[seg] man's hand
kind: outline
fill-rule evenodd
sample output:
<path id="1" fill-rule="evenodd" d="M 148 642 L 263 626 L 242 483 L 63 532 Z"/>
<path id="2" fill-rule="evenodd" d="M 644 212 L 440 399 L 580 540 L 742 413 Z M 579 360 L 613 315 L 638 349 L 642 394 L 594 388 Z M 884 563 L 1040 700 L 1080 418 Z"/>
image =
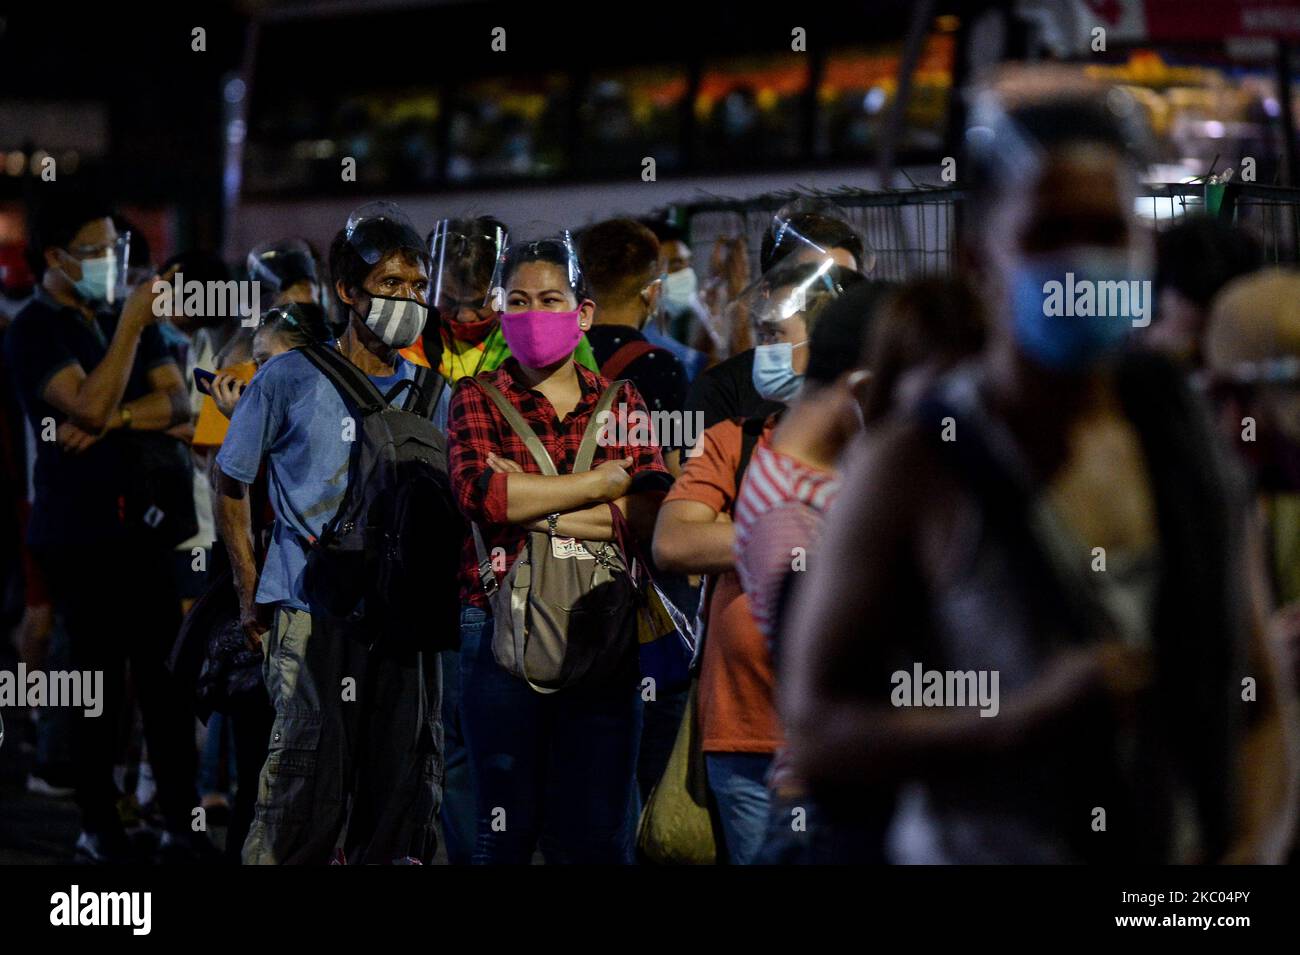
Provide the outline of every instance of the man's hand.
<path id="1" fill-rule="evenodd" d="M 241 607 L 240 624 L 245 634 L 249 648 L 261 652 L 263 648 L 262 638 L 265 633 L 269 631 L 270 626 L 264 605 L 255 604 L 250 607 Z"/>
<path id="2" fill-rule="evenodd" d="M 218 372 L 212 382 L 211 389 L 211 395 L 216 405 L 223 415 L 228 419 L 232 417 L 235 407 L 246 384 L 230 374 Z"/>
<path id="3" fill-rule="evenodd" d="M 154 275 L 134 288 L 125 301 L 121 314 L 121 321 L 141 330 L 155 323 L 159 317 L 154 308 L 155 300 L 161 296 L 154 293 L 154 285 L 161 280 L 169 284 L 178 267 L 174 266 L 162 275 Z M 161 294 L 170 295 L 170 288 Z"/>
<path id="4" fill-rule="evenodd" d="M 597 502 L 610 502 L 625 495 L 631 483 L 631 475 L 627 472 L 634 462 L 632 458 L 626 457 L 621 459 L 604 462 L 587 472 L 592 476 L 593 497 Z"/>
<path id="5" fill-rule="evenodd" d="M 103 436 L 85 430 L 74 424 L 70 419 L 57 426 L 56 436 L 60 447 L 66 452 L 72 454 L 80 454 L 96 443 Z"/>

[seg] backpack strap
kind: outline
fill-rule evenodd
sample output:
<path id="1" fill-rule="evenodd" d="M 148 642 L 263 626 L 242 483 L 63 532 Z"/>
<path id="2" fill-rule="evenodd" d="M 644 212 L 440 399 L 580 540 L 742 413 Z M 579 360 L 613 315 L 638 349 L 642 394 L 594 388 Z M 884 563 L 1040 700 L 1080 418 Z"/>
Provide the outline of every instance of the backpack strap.
<path id="1" fill-rule="evenodd" d="M 412 396 L 405 410 L 425 419 L 430 419 L 437 407 L 447 383 L 446 379 L 428 367 L 420 366 L 416 370 L 412 388 Z"/>
<path id="2" fill-rule="evenodd" d="M 613 381 L 636 360 L 653 351 L 662 349 L 646 340 L 642 339 L 627 342 L 618 348 L 607 360 L 601 369 L 601 375 Z"/>
<path id="3" fill-rule="evenodd" d="M 499 588 L 498 582 L 491 562 L 481 530 L 477 522 L 471 522 L 471 533 L 475 548 L 477 560 L 477 567 L 481 584 L 487 597 L 491 598 Z"/>
<path id="4" fill-rule="evenodd" d="M 589 419 L 575 459 L 573 473 L 580 473 L 590 470 L 597 445 L 598 436 L 603 427 L 602 416 L 610 410 L 614 399 L 621 388 L 628 383 L 625 379 L 612 382 L 602 394 L 594 408 Z"/>
<path id="5" fill-rule="evenodd" d="M 354 364 L 328 346 L 314 342 L 298 349 L 338 390 L 348 405 L 361 414 L 373 413 L 385 407 L 385 399 L 371 380 Z"/>
<path id="6" fill-rule="evenodd" d="M 530 426 L 520 413 L 493 384 L 487 381 L 479 379 L 467 379 L 482 390 L 498 409 L 513 432 L 522 440 L 544 475 L 555 477 L 558 473 L 547 450 Z"/>

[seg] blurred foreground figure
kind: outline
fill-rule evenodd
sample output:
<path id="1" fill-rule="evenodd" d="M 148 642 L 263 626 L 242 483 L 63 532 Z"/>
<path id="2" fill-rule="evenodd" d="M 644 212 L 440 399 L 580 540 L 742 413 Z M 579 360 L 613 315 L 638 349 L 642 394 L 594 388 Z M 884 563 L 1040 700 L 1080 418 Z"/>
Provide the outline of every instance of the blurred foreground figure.
<path id="1" fill-rule="evenodd" d="M 907 863 L 1175 862 L 1281 858 L 1288 838 L 1285 787 L 1262 782 L 1289 779 L 1278 704 L 1284 697 L 1251 618 L 1245 491 L 1216 443 L 1208 416 L 1166 360 L 1125 350 L 1129 334 L 1150 318 L 1150 253 L 1133 217 L 1132 104 L 1116 95 L 1036 100 L 1007 113 L 990 97 L 973 109 L 965 169 L 971 202 L 965 259 L 990 309 L 991 341 L 979 362 L 946 375 L 914 407 L 873 430 L 852 457 L 815 566 L 794 601 L 777 684 L 793 764 L 823 805 L 844 811 L 883 790 L 899 794 L 886 845 L 890 860 Z"/>

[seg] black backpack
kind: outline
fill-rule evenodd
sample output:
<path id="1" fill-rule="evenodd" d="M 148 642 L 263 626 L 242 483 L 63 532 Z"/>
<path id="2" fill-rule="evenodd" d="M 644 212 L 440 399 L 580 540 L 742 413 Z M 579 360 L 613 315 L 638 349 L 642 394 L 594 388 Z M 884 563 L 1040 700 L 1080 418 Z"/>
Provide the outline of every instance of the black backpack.
<path id="1" fill-rule="evenodd" d="M 459 645 L 459 600 L 457 578 L 466 528 L 450 488 L 446 437 L 429 419 L 447 382 L 437 373 L 421 367 L 413 380 L 400 381 L 387 395 L 382 395 L 366 374 L 332 348 L 314 343 L 300 350 L 336 387 L 357 424 L 344 500 L 317 540 L 309 541 L 304 586 L 311 605 L 345 621 L 364 622 L 363 627 L 349 628 L 373 648 L 379 644 L 396 653 L 453 649 Z M 404 409 L 389 403 L 409 387 Z"/>

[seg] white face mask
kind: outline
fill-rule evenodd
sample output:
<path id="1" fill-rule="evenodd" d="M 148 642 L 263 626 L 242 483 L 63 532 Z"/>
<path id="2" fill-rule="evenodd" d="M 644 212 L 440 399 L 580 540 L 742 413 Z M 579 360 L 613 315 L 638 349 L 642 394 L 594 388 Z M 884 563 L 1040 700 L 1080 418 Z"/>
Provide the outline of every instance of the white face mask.
<path id="1" fill-rule="evenodd" d="M 365 321 L 366 326 L 390 347 L 397 349 L 409 347 L 419 338 L 427 321 L 428 307 L 412 299 L 390 298 L 373 295 Z"/>
<path id="2" fill-rule="evenodd" d="M 666 274 L 663 283 L 663 292 L 665 303 L 670 308 L 681 309 L 690 305 L 698 291 L 698 277 L 691 267 Z"/>

